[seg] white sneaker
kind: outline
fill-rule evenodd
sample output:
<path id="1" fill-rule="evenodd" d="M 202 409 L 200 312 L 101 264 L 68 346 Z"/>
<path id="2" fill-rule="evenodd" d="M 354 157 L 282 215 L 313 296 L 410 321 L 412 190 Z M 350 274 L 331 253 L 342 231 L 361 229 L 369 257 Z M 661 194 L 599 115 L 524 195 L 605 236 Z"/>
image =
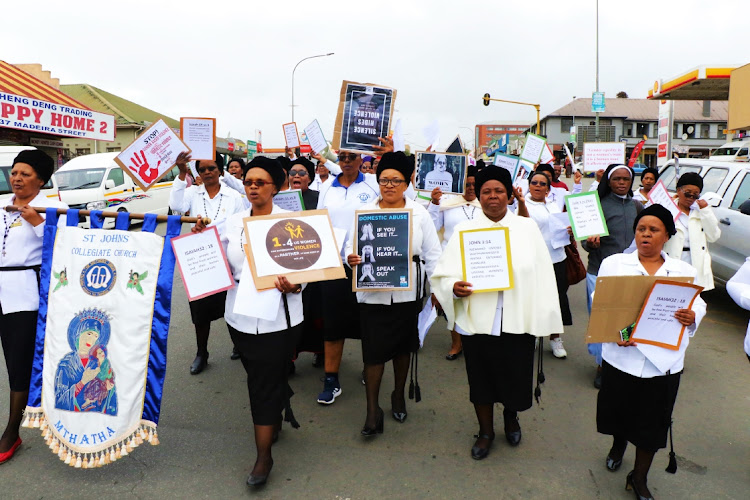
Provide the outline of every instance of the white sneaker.
<path id="1" fill-rule="evenodd" d="M 567 357 L 567 353 L 563 345 L 563 340 L 559 337 L 554 339 L 550 339 L 550 345 L 553 355 L 557 358 L 563 359 Z"/>

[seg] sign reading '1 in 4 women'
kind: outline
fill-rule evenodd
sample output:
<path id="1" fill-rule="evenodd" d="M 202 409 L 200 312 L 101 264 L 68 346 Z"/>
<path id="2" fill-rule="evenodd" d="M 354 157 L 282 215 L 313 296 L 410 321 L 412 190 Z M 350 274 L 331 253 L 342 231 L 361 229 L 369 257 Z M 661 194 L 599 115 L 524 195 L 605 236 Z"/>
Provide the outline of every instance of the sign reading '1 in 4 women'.
<path id="1" fill-rule="evenodd" d="M 411 262 L 411 209 L 399 210 L 380 209 L 372 211 L 356 211 L 356 225 L 357 231 L 354 242 L 354 253 L 360 256 L 362 261 L 356 268 L 353 284 L 353 291 L 403 291 L 412 289 Z"/>

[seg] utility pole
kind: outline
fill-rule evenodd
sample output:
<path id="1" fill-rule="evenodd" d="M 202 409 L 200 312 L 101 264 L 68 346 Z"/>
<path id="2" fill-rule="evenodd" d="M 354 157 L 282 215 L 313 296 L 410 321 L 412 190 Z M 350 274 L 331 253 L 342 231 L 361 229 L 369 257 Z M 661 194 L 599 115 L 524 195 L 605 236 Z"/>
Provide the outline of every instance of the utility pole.
<path id="1" fill-rule="evenodd" d="M 599 94 L 599 0 L 596 0 L 596 93 Z M 599 113 L 598 110 L 595 114 L 595 130 L 596 142 L 600 142 L 599 129 Z"/>

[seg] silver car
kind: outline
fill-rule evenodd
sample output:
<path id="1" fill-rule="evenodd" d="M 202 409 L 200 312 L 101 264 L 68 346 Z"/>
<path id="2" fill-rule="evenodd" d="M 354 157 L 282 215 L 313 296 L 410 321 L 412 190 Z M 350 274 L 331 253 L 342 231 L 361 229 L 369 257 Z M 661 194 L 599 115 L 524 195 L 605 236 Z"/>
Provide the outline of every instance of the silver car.
<path id="1" fill-rule="evenodd" d="M 708 247 L 712 258 L 712 265 L 715 281 L 723 285 L 736 273 L 750 254 L 750 212 L 741 213 L 740 206 L 750 199 L 750 164 L 699 159 L 679 159 L 680 175 L 686 172 L 697 172 L 704 178 L 703 194 L 713 192 L 722 197 L 721 202 L 711 204 L 721 225 L 722 236 Z M 674 160 L 670 160 L 660 171 L 660 177 L 669 191 L 674 192 L 676 188 L 676 176 Z"/>

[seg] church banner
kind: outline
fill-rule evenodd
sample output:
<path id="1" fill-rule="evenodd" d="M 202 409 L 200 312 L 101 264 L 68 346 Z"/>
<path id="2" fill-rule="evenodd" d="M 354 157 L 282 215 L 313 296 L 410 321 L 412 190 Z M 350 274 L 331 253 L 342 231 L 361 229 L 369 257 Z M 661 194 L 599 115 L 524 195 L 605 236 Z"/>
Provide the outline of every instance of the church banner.
<path id="1" fill-rule="evenodd" d="M 89 230 L 77 228 L 78 210 L 67 210 L 67 227 L 57 228 L 54 209 L 47 212 L 41 276 L 40 302 L 35 355 L 28 405 L 25 413 L 24 426 L 40 429 L 50 449 L 68 465 L 78 468 L 91 468 L 105 465 L 125 456 L 144 441 L 158 445 L 157 427 L 166 365 L 167 334 L 169 326 L 174 260 L 171 245 L 164 245 L 165 238 L 155 234 L 156 214 L 147 215 L 141 232 L 128 232 L 128 213 L 118 217 L 114 231 L 101 229 L 101 217 L 92 212 L 91 220 L 95 227 Z M 166 240 L 180 233 L 179 216 L 169 217 Z"/>

